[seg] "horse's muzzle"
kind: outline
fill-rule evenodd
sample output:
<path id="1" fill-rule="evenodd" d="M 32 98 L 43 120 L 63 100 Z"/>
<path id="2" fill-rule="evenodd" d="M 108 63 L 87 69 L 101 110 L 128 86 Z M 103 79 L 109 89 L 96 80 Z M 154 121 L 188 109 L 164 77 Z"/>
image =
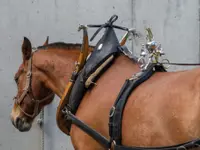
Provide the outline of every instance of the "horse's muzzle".
<path id="1" fill-rule="evenodd" d="M 26 132 L 30 130 L 32 125 L 32 124 L 27 122 L 24 118 L 21 118 L 17 117 L 14 121 L 11 117 L 11 121 L 15 128 L 16 128 L 21 132 Z"/>

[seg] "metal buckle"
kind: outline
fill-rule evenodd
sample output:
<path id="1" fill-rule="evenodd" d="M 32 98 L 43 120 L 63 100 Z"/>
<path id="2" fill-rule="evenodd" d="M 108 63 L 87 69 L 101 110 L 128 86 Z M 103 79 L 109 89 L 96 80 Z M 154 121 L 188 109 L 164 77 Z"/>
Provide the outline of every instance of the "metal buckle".
<path id="1" fill-rule="evenodd" d="M 176 149 L 178 150 L 182 150 L 180 149 L 187 150 L 184 146 L 180 146 Z"/>
<path id="2" fill-rule="evenodd" d="M 70 111 L 69 111 L 67 107 L 66 106 L 62 109 L 62 113 L 65 115 L 68 115 Z"/>
<path id="3" fill-rule="evenodd" d="M 69 117 L 68 116 L 70 112 L 66 106 L 62 109 L 62 113 L 64 114 L 64 118 L 65 120 L 69 120 Z"/>
<path id="4" fill-rule="evenodd" d="M 78 61 L 75 61 L 75 67 L 78 67 L 80 64 Z"/>
<path id="5" fill-rule="evenodd" d="M 166 64 L 171 62 L 167 59 L 163 59 L 161 62 L 162 65 L 162 63 L 166 63 Z M 164 65 L 164 68 L 167 69 L 171 66 L 169 65 L 165 67 Z"/>
<path id="6" fill-rule="evenodd" d="M 138 79 L 142 74 L 144 72 L 140 72 L 133 74 L 131 78 L 129 78 L 130 81 Z"/>
<path id="7" fill-rule="evenodd" d="M 113 116 L 115 112 L 116 107 L 115 109 L 114 105 L 111 109 L 110 115 L 108 116 L 112 117 L 113 117 Z"/>
<path id="8" fill-rule="evenodd" d="M 61 110 L 63 114 L 66 114 L 67 108 L 65 107 Z"/>
<path id="9" fill-rule="evenodd" d="M 78 32 L 83 29 L 87 29 L 88 28 L 87 25 L 80 24 L 79 23 Z"/>
<path id="10" fill-rule="evenodd" d="M 71 82 L 74 82 L 76 79 L 78 75 L 78 74 L 75 70 L 74 72 L 73 70 L 72 75 L 70 79 Z"/>
<path id="11" fill-rule="evenodd" d="M 31 74 L 31 73 L 30 69 L 27 73 L 27 77 L 30 78 Z"/>
<path id="12" fill-rule="evenodd" d="M 110 145 L 110 148 L 107 150 L 111 150 L 113 147 L 114 146 L 116 145 L 116 141 L 114 140 L 110 140 L 112 141 Z"/>
<path id="13" fill-rule="evenodd" d="M 114 140 L 112 141 L 113 145 L 116 145 L 116 141 Z"/>

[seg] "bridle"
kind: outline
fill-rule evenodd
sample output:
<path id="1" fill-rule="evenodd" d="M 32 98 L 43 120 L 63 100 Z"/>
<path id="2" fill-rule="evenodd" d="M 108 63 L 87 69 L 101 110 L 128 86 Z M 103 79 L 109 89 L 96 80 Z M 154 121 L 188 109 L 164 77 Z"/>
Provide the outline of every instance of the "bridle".
<path id="1" fill-rule="evenodd" d="M 19 97 L 15 96 L 14 99 L 15 103 L 16 103 L 21 111 L 27 116 L 31 118 L 32 118 L 36 117 L 39 113 L 39 108 L 40 104 L 46 101 L 50 98 L 54 96 L 54 93 L 52 92 L 48 95 L 42 99 L 40 100 L 35 99 L 35 97 L 33 95 L 31 86 L 32 68 L 32 58 L 34 51 L 28 61 L 28 70 L 26 74 L 26 83 L 24 88 L 23 91 L 22 95 Z M 28 113 L 23 110 L 21 106 L 20 106 L 26 96 L 29 96 L 31 100 L 35 102 L 34 106 L 34 110 L 33 114 Z"/>

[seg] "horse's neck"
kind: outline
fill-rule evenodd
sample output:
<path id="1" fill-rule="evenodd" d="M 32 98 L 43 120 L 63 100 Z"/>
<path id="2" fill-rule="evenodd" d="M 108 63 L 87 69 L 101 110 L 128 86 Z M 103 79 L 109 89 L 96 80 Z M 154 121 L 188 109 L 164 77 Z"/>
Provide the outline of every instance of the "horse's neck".
<path id="1" fill-rule="evenodd" d="M 75 70 L 75 63 L 78 59 L 79 53 L 81 51 L 76 50 L 70 51 L 59 51 L 58 49 L 58 51 L 51 53 L 48 54 L 48 57 L 46 57 L 46 63 L 47 65 L 45 66 L 48 78 L 47 80 L 46 78 L 46 84 L 57 96 L 62 97 L 62 95 L 64 92 L 65 88 L 67 84 L 68 83 L 73 71 Z M 116 62 L 118 62 L 116 66 L 115 62 L 111 67 L 126 67 L 128 62 L 131 66 L 135 66 L 136 64 L 131 60 L 127 57 L 123 55 L 121 55 L 117 59 L 121 60 Z"/>
<path id="2" fill-rule="evenodd" d="M 49 50 L 46 52 L 42 52 L 42 53 L 38 59 L 42 60 L 42 62 L 38 61 L 39 63 L 43 65 L 40 65 L 40 69 L 42 69 L 45 73 L 45 77 L 44 81 L 46 86 L 52 90 L 57 96 L 61 97 L 64 91 L 65 87 L 69 80 L 73 71 L 75 68 L 75 61 L 79 60 L 78 59 L 79 53 L 81 51 L 77 50 L 61 50 L 57 49 L 59 50 Z"/>

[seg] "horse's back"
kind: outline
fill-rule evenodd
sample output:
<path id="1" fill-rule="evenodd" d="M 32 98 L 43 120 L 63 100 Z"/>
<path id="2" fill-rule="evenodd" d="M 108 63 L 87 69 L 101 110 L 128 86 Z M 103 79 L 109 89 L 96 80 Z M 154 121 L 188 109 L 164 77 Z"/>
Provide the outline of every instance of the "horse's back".
<path id="1" fill-rule="evenodd" d="M 158 73 L 154 74 L 151 78 L 143 83 L 132 92 L 126 105 L 124 112 L 122 128 L 123 139 L 123 144 L 128 145 L 159 146 L 167 146 L 175 144 L 179 144 L 188 141 L 186 140 L 191 140 L 200 136 L 200 129 L 199 131 L 200 119 L 199 115 L 200 109 L 199 93 L 200 91 L 200 69 L 191 69 L 193 70 L 176 72 Z"/>

